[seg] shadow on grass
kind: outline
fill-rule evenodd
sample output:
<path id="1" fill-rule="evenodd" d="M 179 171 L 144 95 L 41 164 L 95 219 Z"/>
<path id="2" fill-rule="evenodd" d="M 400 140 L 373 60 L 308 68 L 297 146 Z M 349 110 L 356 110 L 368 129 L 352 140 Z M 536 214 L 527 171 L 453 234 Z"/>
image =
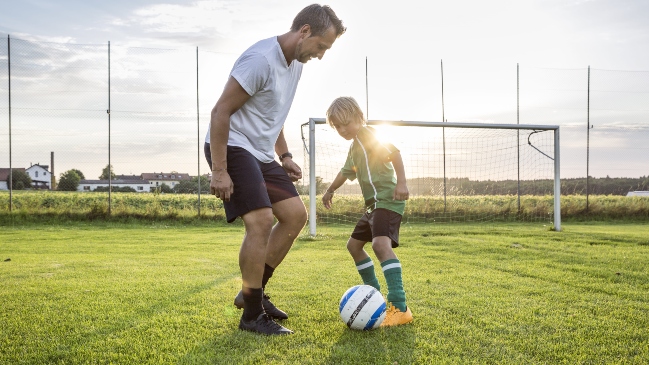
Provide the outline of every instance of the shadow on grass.
<path id="1" fill-rule="evenodd" d="M 228 321 L 230 326 L 212 340 L 199 345 L 189 351 L 183 358 L 179 359 L 178 364 L 263 364 L 267 363 L 290 364 L 415 364 L 416 328 L 411 324 L 398 327 L 382 328 L 371 331 L 356 331 L 347 329 L 342 325 L 334 327 L 335 333 L 321 334 L 306 333 L 298 330 L 293 336 L 266 336 L 238 330 L 237 325 L 239 320 L 237 316 L 236 321 Z M 282 323 L 291 329 L 291 323 Z M 332 340 L 337 335 L 337 339 Z"/>
<path id="2" fill-rule="evenodd" d="M 330 354 L 328 358 L 323 360 L 323 364 L 410 364 L 415 363 L 416 332 L 413 324 L 409 324 L 396 327 L 388 327 L 366 332 L 349 330 L 344 330 L 336 343 L 332 346 Z"/>

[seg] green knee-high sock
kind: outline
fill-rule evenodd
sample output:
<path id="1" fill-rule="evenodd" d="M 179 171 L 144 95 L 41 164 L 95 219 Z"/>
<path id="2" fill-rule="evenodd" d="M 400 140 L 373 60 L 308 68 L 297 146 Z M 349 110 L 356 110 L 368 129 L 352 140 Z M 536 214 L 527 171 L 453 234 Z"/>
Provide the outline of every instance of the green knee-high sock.
<path id="1" fill-rule="evenodd" d="M 374 265 L 372 259 L 369 257 L 356 263 L 356 267 L 363 280 L 364 284 L 372 286 L 380 291 L 380 285 L 378 280 L 375 274 Z"/>
<path id="2" fill-rule="evenodd" d="M 402 270 L 400 262 L 398 259 L 390 259 L 380 263 L 388 286 L 388 291 L 387 300 L 393 304 L 397 308 L 404 313 L 407 307 L 406 304 L 406 295 L 403 287 L 402 276 Z"/>

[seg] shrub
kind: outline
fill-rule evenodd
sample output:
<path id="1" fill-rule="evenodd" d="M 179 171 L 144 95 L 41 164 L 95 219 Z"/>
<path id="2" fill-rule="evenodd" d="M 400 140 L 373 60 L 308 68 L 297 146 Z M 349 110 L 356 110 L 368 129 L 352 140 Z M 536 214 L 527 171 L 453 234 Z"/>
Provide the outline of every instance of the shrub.
<path id="1" fill-rule="evenodd" d="M 11 186 L 13 190 L 22 190 L 31 187 L 32 180 L 28 174 L 24 170 L 16 169 L 12 169 L 11 182 L 10 181 L 10 177 L 7 177 L 7 183 L 8 187 Z"/>
<path id="2" fill-rule="evenodd" d="M 62 191 L 76 191 L 80 182 L 81 178 L 76 171 L 73 169 L 65 172 L 61 174 L 57 189 L 57 190 Z"/>

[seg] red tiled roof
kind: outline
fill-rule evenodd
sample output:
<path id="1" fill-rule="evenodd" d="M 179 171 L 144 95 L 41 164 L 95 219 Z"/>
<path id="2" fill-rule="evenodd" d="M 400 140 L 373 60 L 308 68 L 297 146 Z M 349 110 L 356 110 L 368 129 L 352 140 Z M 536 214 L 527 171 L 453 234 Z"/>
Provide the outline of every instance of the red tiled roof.
<path id="1" fill-rule="evenodd" d="M 9 168 L 0 168 L 0 181 L 6 181 L 9 176 Z M 14 170 L 19 170 L 25 172 L 26 169 L 24 168 L 11 168 Z"/>

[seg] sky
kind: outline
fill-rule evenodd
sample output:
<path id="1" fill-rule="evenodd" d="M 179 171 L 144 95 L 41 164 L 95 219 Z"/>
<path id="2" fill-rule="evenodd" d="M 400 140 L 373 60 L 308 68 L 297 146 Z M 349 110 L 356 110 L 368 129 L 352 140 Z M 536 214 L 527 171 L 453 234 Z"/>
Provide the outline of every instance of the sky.
<path id="1" fill-rule="evenodd" d="M 435 1 L 334 0 L 327 2 L 349 28 L 322 60 L 312 60 L 306 65 L 285 129 L 290 148 L 301 152 L 300 125 L 312 117 L 322 117 L 331 100 L 342 95 L 354 96 L 372 119 L 463 122 L 561 125 L 561 177 L 584 177 L 587 170 L 594 177 L 636 177 L 649 175 L 649 62 L 649 2 L 642 0 L 483 0 Z M 16 76 L 12 76 L 13 165 L 49 164 L 50 150 L 56 150 L 58 175 L 68 168 L 79 168 L 92 178 L 105 166 L 106 72 L 106 45 L 111 42 L 111 124 L 111 159 L 118 175 L 173 170 L 194 174 L 197 158 L 208 169 L 197 153 L 197 140 L 205 135 L 210 112 L 238 55 L 256 41 L 288 31 L 294 15 L 311 1 L 241 0 L 237 1 L 87 0 L 1 0 L 0 37 L 11 35 Z M 0 67 L 0 125 L 0 167 L 8 166 L 7 91 Z M 200 126 L 196 126 L 196 47 L 199 54 Z M 587 99 L 589 65 L 591 69 L 591 99 Z M 0 66 L 7 69 L 6 53 L 0 53 Z M 517 64 L 520 77 L 517 105 Z M 588 121 L 595 127 L 586 135 Z M 164 86 L 153 81 L 163 77 Z"/>

